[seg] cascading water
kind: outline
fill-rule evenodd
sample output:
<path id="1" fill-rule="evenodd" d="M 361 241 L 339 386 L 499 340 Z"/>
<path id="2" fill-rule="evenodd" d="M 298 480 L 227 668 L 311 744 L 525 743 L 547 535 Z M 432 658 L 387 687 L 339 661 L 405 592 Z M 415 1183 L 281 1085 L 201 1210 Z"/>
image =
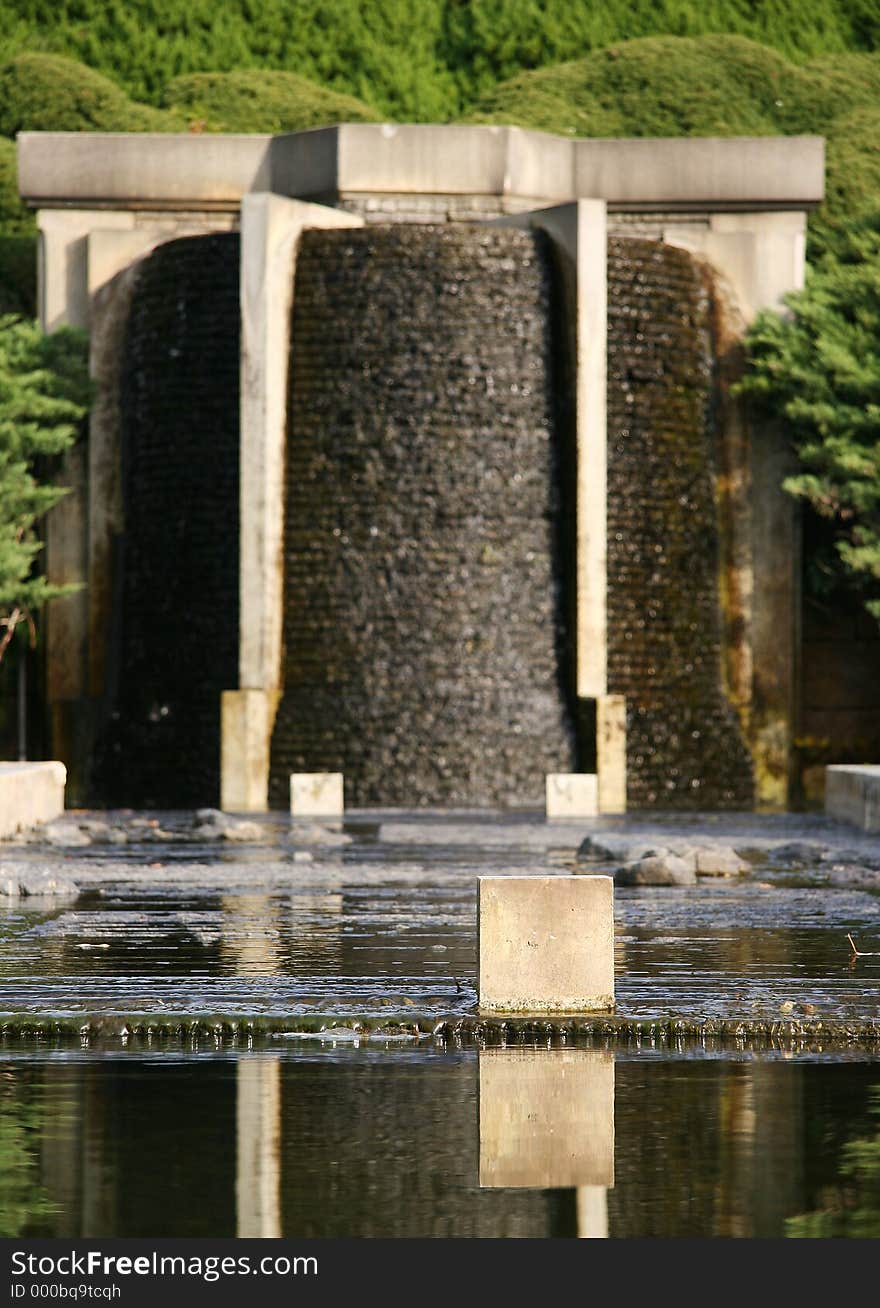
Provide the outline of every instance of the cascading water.
<path id="1" fill-rule="evenodd" d="M 551 254 L 542 235 L 501 228 L 401 226 L 305 232 L 297 262 L 291 352 L 285 558 L 284 680 L 272 745 L 271 800 L 285 805 L 290 771 L 344 771 L 348 803 L 363 805 L 539 805 L 546 772 L 572 770 L 575 757 L 569 698 L 571 666 L 562 559 L 567 554 L 565 500 L 573 485 L 555 412 Z"/>
<path id="2" fill-rule="evenodd" d="M 736 714 L 725 697 L 722 684 L 718 522 L 712 425 L 713 365 L 708 294 L 697 265 L 686 252 L 657 242 L 628 238 L 610 238 L 608 268 L 608 688 L 627 697 L 628 802 L 633 808 L 750 808 L 753 802 L 753 770 Z"/>
<path id="3" fill-rule="evenodd" d="M 121 371 L 121 435 L 125 532 L 122 544 L 120 595 L 110 657 L 112 714 L 102 736 L 99 785 L 112 803 L 175 807 L 219 802 L 220 694 L 238 680 L 239 236 L 221 234 L 176 240 L 162 245 L 141 265 L 131 307 Z"/>

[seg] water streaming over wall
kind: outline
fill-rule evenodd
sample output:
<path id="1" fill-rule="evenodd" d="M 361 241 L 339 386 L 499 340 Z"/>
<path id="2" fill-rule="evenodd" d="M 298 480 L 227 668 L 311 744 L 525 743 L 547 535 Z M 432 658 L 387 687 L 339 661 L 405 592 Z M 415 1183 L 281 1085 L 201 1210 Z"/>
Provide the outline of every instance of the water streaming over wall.
<path id="1" fill-rule="evenodd" d="M 560 495 L 570 487 L 561 435 L 554 420 L 551 254 L 540 234 L 484 227 L 389 227 L 304 233 L 298 257 L 292 333 L 285 558 L 284 686 L 272 746 L 271 800 L 284 806 L 289 772 L 344 770 L 348 803 L 367 805 L 536 805 L 542 803 L 545 772 L 572 770 L 574 754 L 566 685 L 570 665 L 561 563 L 565 515 Z"/>
<path id="2" fill-rule="evenodd" d="M 113 712 L 103 740 L 102 791 L 112 803 L 174 807 L 219 801 L 220 694 L 238 681 L 238 545 L 239 237 L 230 233 L 174 240 L 159 247 L 142 265 L 132 303 L 122 365 L 122 459 L 125 532 L 122 549 L 110 697 Z"/>
<path id="3" fill-rule="evenodd" d="M 753 801 L 752 765 L 736 717 L 722 689 L 718 527 L 713 421 L 713 370 L 709 296 L 698 266 L 686 252 L 654 241 L 611 237 L 608 245 L 608 690 L 627 696 L 628 803 L 634 807 L 695 808 L 750 808 Z"/>

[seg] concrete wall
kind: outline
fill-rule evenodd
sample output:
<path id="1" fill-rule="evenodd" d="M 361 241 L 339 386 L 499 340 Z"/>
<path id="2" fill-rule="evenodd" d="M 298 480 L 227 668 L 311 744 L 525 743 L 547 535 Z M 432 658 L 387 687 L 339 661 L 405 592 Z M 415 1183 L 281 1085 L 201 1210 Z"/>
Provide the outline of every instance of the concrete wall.
<path id="1" fill-rule="evenodd" d="M 32 826 L 50 821 L 64 811 L 66 770 L 59 761 L 47 762 L 0 763 L 0 840 Z"/>

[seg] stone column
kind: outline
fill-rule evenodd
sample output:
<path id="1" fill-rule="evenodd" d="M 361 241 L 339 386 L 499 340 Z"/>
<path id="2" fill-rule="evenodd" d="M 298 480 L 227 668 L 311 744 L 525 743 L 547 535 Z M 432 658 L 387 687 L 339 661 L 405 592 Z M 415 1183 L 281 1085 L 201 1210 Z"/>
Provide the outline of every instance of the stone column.
<path id="1" fill-rule="evenodd" d="M 237 1158 L 236 1189 L 237 1237 L 242 1238 L 280 1238 L 282 1234 L 281 1203 L 281 1063 L 279 1058 L 243 1057 L 237 1060 L 236 1141 Z"/>
<path id="2" fill-rule="evenodd" d="M 239 688 L 223 693 L 222 710 L 221 808 L 228 811 L 265 811 L 268 806 L 269 747 L 282 674 L 284 484 L 288 368 L 296 250 L 303 229 L 363 226 L 363 219 L 342 210 L 286 199 L 268 192 L 244 195 L 241 210 L 241 341 L 240 605 Z"/>

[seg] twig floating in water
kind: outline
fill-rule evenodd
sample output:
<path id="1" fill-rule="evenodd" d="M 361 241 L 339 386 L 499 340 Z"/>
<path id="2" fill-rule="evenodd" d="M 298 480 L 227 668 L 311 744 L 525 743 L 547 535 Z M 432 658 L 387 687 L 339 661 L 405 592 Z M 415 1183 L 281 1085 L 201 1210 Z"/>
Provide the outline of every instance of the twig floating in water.
<path id="1" fill-rule="evenodd" d="M 853 957 L 874 957 L 879 955 L 876 953 L 859 951 L 856 946 L 851 934 L 847 933 L 847 938 L 851 947 Z"/>

